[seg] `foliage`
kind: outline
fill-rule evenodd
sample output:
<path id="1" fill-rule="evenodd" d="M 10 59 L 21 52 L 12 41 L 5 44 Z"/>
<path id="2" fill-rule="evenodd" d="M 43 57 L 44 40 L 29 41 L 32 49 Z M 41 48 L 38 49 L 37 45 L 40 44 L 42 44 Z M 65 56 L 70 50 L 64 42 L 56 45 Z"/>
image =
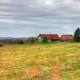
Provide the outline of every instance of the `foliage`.
<path id="1" fill-rule="evenodd" d="M 48 43 L 48 39 L 47 38 L 43 38 L 42 43 Z"/>
<path id="2" fill-rule="evenodd" d="M 24 44 L 24 42 L 23 41 L 19 41 L 18 44 Z"/>
<path id="3" fill-rule="evenodd" d="M 20 39 L 16 39 L 14 42 L 14 43 L 19 44 L 24 44 L 24 41 Z"/>
<path id="4" fill-rule="evenodd" d="M 75 30 L 74 37 L 74 41 L 79 42 L 80 42 L 80 28 L 78 28 Z"/>

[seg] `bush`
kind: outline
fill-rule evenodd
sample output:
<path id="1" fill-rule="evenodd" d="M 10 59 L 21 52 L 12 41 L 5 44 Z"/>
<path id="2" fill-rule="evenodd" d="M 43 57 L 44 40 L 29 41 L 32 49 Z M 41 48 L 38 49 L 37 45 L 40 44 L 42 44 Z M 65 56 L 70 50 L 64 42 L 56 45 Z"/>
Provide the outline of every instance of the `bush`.
<path id="1" fill-rule="evenodd" d="M 23 41 L 19 41 L 18 44 L 24 44 L 24 42 Z"/>
<path id="2" fill-rule="evenodd" d="M 48 43 L 48 39 L 47 38 L 43 38 L 42 43 Z"/>
<path id="3" fill-rule="evenodd" d="M 74 34 L 74 41 L 79 42 L 80 42 L 80 28 L 77 28 Z"/>

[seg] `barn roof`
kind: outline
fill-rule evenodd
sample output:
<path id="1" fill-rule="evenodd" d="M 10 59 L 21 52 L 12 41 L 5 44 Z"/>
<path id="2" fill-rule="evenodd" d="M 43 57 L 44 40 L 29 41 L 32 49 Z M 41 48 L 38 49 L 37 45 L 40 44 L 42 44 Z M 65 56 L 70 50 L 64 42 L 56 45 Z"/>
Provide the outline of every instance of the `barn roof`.
<path id="1" fill-rule="evenodd" d="M 39 37 L 46 38 L 49 40 L 59 40 L 61 38 L 57 35 L 59 34 L 40 34 Z"/>

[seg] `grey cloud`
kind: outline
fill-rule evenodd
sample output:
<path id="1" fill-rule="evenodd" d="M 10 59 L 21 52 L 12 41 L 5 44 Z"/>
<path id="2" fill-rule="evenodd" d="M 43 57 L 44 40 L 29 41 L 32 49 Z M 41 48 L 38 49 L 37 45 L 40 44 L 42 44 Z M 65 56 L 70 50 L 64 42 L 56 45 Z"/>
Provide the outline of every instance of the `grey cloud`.
<path id="1" fill-rule="evenodd" d="M 76 26 L 80 25 L 79 21 L 80 19 L 80 5 L 79 7 L 80 2 L 77 0 L 78 1 L 72 0 L 65 0 L 67 1 L 63 0 L 0 0 L 0 22 L 1 26 L 0 27 L 0 31 L 2 34 L 2 35 L 0 34 L 0 36 L 7 36 L 7 34 L 11 36 L 11 35 L 14 36 L 18 36 L 23 35 L 23 36 L 27 36 L 31 35 L 30 36 L 34 34 L 34 35 L 38 35 L 40 33 L 58 33 L 62 34 L 69 33 L 73 33 L 75 28 L 76 28 Z M 14 34 L 15 32 L 15 35 Z"/>

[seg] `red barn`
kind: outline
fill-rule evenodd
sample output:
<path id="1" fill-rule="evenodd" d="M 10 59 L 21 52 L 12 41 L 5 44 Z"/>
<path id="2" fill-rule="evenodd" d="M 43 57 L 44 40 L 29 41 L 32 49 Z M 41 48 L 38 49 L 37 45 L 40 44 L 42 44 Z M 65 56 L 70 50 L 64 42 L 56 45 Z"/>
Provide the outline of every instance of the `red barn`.
<path id="1" fill-rule="evenodd" d="M 74 37 L 71 35 L 61 35 L 61 39 L 62 41 L 66 41 L 72 39 Z"/>
<path id="2" fill-rule="evenodd" d="M 41 34 L 37 37 L 40 39 L 43 38 L 41 39 L 46 38 L 50 41 L 59 41 L 60 39 L 59 35 L 57 34 Z"/>

